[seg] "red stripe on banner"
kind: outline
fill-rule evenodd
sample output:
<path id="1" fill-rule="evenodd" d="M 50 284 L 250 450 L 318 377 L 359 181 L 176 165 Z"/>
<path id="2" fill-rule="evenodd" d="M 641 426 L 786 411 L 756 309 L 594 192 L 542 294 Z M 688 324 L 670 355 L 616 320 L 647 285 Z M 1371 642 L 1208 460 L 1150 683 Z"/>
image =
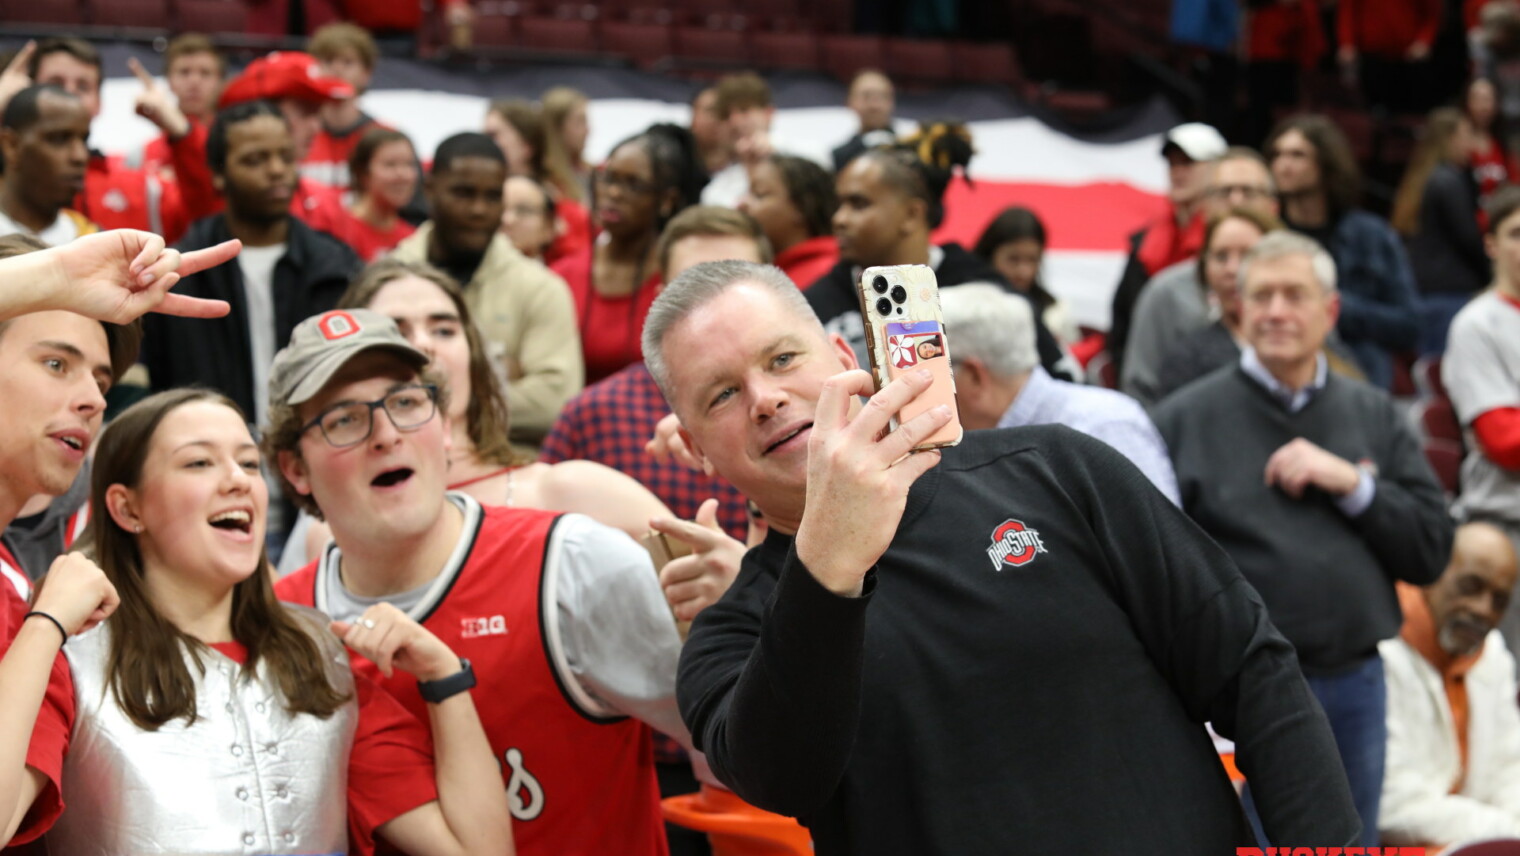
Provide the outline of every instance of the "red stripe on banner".
<path id="1" fill-rule="evenodd" d="M 933 236 L 937 243 L 956 241 L 971 249 L 988 223 L 1007 207 L 1018 205 L 1031 209 L 1045 222 L 1051 250 L 1128 252 L 1128 235 L 1165 210 L 1165 198 L 1119 182 L 1104 182 L 1075 185 L 1057 185 L 989 180 L 974 178 L 971 186 L 958 176 L 948 187 L 945 198 L 946 220 Z"/>

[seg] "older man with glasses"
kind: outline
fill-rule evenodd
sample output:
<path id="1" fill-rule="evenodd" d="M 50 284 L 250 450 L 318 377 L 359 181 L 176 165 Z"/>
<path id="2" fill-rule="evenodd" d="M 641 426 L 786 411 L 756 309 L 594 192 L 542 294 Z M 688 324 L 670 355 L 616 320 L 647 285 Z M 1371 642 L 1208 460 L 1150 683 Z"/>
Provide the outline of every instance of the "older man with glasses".
<path id="1" fill-rule="evenodd" d="M 680 640 L 647 552 L 626 535 L 580 515 L 481 505 L 465 494 L 445 492 L 448 465 L 446 393 L 432 382 L 425 355 L 408 345 L 391 319 L 364 309 L 327 312 L 300 324 L 270 370 L 271 421 L 264 444 L 294 502 L 329 523 L 334 537 L 313 564 L 279 581 L 280 597 L 322 610 L 336 620 L 353 620 L 380 600 L 401 609 L 453 647 L 467 662 L 460 674 L 424 685 L 366 662 L 359 666 L 423 719 L 429 695 L 473 689 L 509 795 L 518 852 L 664 854 L 666 847 L 652 757 L 651 725 L 690 746 L 673 697 Z"/>

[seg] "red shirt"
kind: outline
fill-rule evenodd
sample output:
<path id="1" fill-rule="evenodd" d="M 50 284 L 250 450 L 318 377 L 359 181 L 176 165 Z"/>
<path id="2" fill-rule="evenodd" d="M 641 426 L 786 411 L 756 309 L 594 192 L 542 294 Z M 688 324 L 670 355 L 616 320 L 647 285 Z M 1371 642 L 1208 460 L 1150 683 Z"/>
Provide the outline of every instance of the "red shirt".
<path id="1" fill-rule="evenodd" d="M 164 180 L 159 170 L 130 166 L 122 156 L 93 154 L 87 164 L 84 191 L 76 198 L 72 207 L 104 230 L 127 228 L 153 232 L 162 235 L 171 244 L 181 236 L 195 217 L 185 204 L 177 182 Z M 177 170 L 194 151 L 177 144 L 171 147 L 171 163 Z M 204 146 L 199 151 L 204 159 Z"/>
<path id="2" fill-rule="evenodd" d="M 357 668 L 354 677 L 359 716 L 349 760 L 348 785 L 349 826 L 351 841 L 372 850 L 374 829 L 390 820 L 438 798 L 429 729 Z M 50 786 L 39 796 L 12 845 L 24 843 L 46 831 L 62 812 L 61 774 L 75 715 L 74 692 L 65 657 L 61 653 L 55 662 L 54 675 L 33 734 L 26 765 L 45 773 Z M 246 661 L 246 648 L 235 641 L 210 646 L 239 663 Z"/>
<path id="3" fill-rule="evenodd" d="M 50 829 L 63 810 L 60 787 L 63 756 L 68 744 L 74 709 L 74 690 L 66 659 L 60 652 L 55 659 L 50 673 L 48 685 L 27 751 L 26 766 L 43 774 L 48 781 L 32 804 L 9 844 L 14 847 L 33 841 Z M 9 583 L 0 581 L 0 656 L 8 649 L 30 608 Z M 0 561 L 19 567 L 8 551 L 0 545 Z M 62 713 L 65 718 L 59 719 L 55 713 Z"/>
<path id="4" fill-rule="evenodd" d="M 652 272 L 630 296 L 608 297 L 596 293 L 591 281 L 593 250 L 589 245 L 583 253 L 561 259 L 551 269 L 565 280 L 575 300 L 585 366 L 586 384 L 591 384 L 643 358 L 640 339 L 644 321 L 651 305 L 660 289 L 662 280 L 659 271 Z"/>
<path id="5" fill-rule="evenodd" d="M 591 246 L 593 235 L 593 230 L 588 211 L 584 206 L 573 199 L 564 197 L 556 199 L 555 206 L 556 217 L 563 228 L 544 253 L 544 264 L 551 266 L 562 259 L 587 252 Z"/>
<path id="6" fill-rule="evenodd" d="M 1151 222 L 1146 229 L 1137 253 L 1139 261 L 1151 277 L 1175 263 L 1197 256 L 1202 248 L 1205 229 L 1204 217 L 1195 213 L 1187 223 L 1179 227 L 1172 206 L 1168 205 L 1166 212 Z"/>
<path id="7" fill-rule="evenodd" d="M 777 254 L 774 261 L 775 266 L 781 268 L 799 288 L 805 289 L 827 273 L 837 264 L 839 257 L 837 241 L 833 236 L 819 236 L 799 243 Z"/>
<path id="8" fill-rule="evenodd" d="M 1499 187 L 1510 182 L 1513 174 L 1513 166 L 1496 136 L 1490 135 L 1487 139 L 1489 144 L 1481 148 L 1475 145 L 1471 158 L 1471 167 L 1478 186 L 1480 208 Z"/>
<path id="9" fill-rule="evenodd" d="M 1337 15 L 1337 40 L 1341 47 L 1353 47 L 1364 53 L 1391 59 L 1403 59 L 1414 44 L 1432 45 L 1439 29 L 1442 6 L 1441 0 L 1340 0 Z"/>
<path id="10" fill-rule="evenodd" d="M 372 117 L 361 113 L 361 120 L 350 128 L 338 133 L 324 127 L 315 135 L 305 158 L 299 167 L 302 176 L 322 185 L 340 190 L 346 190 L 350 187 L 349 158 L 364 134 L 373 129 L 386 127 Z"/>
<path id="11" fill-rule="evenodd" d="M 470 659 L 478 684 L 474 692 L 480 717 L 502 771 L 511 803 L 515 842 L 519 856 L 664 856 L 667 852 L 652 755 L 650 727 L 635 719 L 596 717 L 573 701 L 554 666 L 543 609 L 557 610 L 546 592 L 553 592 L 557 554 L 549 539 L 560 514 L 528 509 L 486 506 L 476 528 L 466 531 L 468 554 L 442 571 L 435 599 L 420 606 L 422 624 L 461 657 Z M 320 559 L 276 583 L 277 594 L 287 601 L 320 608 L 315 594 L 326 582 Z M 374 676 L 411 711 L 425 710 L 414 680 L 398 672 L 392 679 L 380 678 L 373 664 L 354 657 L 359 673 Z"/>
<path id="12" fill-rule="evenodd" d="M 1316 0 L 1300 0 L 1295 3 L 1273 3 L 1259 7 L 1251 13 L 1247 51 L 1248 58 L 1252 61 L 1296 62 L 1305 68 L 1312 68 L 1326 47 Z"/>
<path id="13" fill-rule="evenodd" d="M 375 227 L 345 209 L 340 219 L 330 225 L 329 232 L 352 248 L 364 262 L 368 263 L 391 251 L 401 241 L 415 232 L 416 227 L 399 217 L 391 228 L 383 230 Z"/>

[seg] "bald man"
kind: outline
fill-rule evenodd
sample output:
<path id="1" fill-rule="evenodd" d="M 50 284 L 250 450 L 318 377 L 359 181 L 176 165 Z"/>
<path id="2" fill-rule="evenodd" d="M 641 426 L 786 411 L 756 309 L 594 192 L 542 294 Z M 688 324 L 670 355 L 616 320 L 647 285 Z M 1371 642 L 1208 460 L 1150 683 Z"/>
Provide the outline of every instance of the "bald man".
<path id="1" fill-rule="evenodd" d="M 1423 589 L 1401 583 L 1398 590 L 1405 617 L 1400 636 L 1380 644 L 1386 667 L 1388 744 L 1380 824 L 1383 843 L 1442 847 L 1487 838 L 1520 836 L 1520 713 L 1516 706 L 1515 662 L 1496 629 L 1510 599 L 1517 575 L 1517 552 L 1504 530 L 1488 522 L 1468 522 L 1457 529 L 1451 559 L 1439 580 Z"/>

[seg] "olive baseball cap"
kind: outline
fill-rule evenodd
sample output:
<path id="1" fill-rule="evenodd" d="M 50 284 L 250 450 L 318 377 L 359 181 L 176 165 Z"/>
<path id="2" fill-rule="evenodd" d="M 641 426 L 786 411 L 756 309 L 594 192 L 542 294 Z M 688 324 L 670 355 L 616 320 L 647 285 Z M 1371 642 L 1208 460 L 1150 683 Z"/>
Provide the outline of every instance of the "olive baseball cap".
<path id="1" fill-rule="evenodd" d="M 428 357 L 407 342 L 392 319 L 367 309 L 330 310 L 307 319 L 296 326 L 286 347 L 276 354 L 270 371 L 269 402 L 271 407 L 300 404 L 314 397 L 349 360 L 363 352 L 373 349 L 388 350 L 419 370 L 429 363 Z"/>

